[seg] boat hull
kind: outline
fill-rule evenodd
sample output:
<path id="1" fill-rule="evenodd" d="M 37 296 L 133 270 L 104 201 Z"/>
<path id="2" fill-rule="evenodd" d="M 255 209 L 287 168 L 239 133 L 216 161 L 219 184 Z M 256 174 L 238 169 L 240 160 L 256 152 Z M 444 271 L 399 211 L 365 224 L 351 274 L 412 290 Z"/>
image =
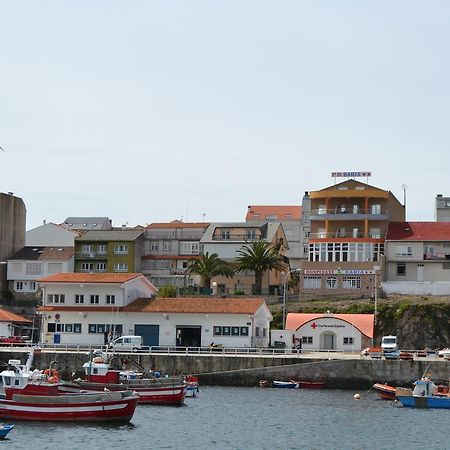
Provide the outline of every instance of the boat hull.
<path id="1" fill-rule="evenodd" d="M 101 392 L 106 390 L 111 391 L 117 391 L 125 389 L 135 392 L 138 396 L 138 403 L 141 404 L 166 405 L 181 406 L 184 402 L 186 394 L 186 385 L 174 385 L 166 384 L 146 386 L 141 383 L 135 385 L 131 384 L 110 384 L 90 382 L 82 382 L 84 381 L 74 384 L 63 384 L 59 389 L 67 391 L 73 391 L 81 389 L 84 390 Z"/>
<path id="2" fill-rule="evenodd" d="M 372 388 L 379 397 L 386 400 L 394 400 L 396 396 L 396 388 L 388 385 L 387 384 L 375 383 L 372 387 Z"/>
<path id="3" fill-rule="evenodd" d="M 402 405 L 406 407 L 419 408 L 423 408 L 428 409 L 433 408 L 446 409 L 450 409 L 450 398 L 434 397 L 428 397 L 406 396 L 397 396 L 398 400 L 402 403 Z"/>
<path id="4" fill-rule="evenodd" d="M 273 381 L 273 387 L 277 388 L 290 389 L 297 389 L 299 388 L 299 384 L 296 382 L 289 382 L 277 381 Z"/>
<path id="5" fill-rule="evenodd" d="M 314 381 L 299 381 L 298 383 L 300 388 L 303 389 L 324 389 L 326 384 L 326 382 Z"/>
<path id="6" fill-rule="evenodd" d="M 70 403 L 70 398 L 66 403 L 56 402 L 51 398 L 46 398 L 45 401 L 24 401 L 8 400 L 4 399 L 0 400 L 0 418 L 5 419 L 36 421 L 56 421 L 61 422 L 65 421 L 76 422 L 129 422 L 133 416 L 138 400 L 138 396 L 130 396 L 121 400 L 113 401 L 95 401 L 93 398 L 91 401 L 79 403 Z"/>
<path id="7" fill-rule="evenodd" d="M 8 434 L 14 427 L 14 425 L 6 425 L 6 424 L 1 427 L 0 428 L 0 439 L 4 439 Z"/>

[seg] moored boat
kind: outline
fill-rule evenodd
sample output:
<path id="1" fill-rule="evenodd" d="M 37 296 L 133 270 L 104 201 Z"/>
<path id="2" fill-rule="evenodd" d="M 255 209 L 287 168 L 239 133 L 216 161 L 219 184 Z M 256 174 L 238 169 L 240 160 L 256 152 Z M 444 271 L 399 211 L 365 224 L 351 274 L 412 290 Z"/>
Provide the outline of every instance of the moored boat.
<path id="1" fill-rule="evenodd" d="M 59 389 L 68 392 L 75 392 L 80 389 L 91 391 L 117 391 L 126 390 L 135 392 L 139 396 L 138 404 L 173 405 L 182 405 L 186 396 L 187 386 L 183 377 L 158 377 L 144 378 L 142 373 L 131 371 L 118 370 L 112 369 L 107 361 L 107 356 L 101 357 L 96 356 L 83 365 L 86 378 L 83 380 L 76 380 L 72 382 L 62 382 Z"/>
<path id="2" fill-rule="evenodd" d="M 295 381 L 278 381 L 274 380 L 272 383 L 272 386 L 276 388 L 296 389 L 300 388 L 299 387 L 299 383 Z"/>
<path id="3" fill-rule="evenodd" d="M 199 381 L 198 377 L 191 375 L 189 375 L 185 377 L 186 390 L 186 397 L 196 397 L 199 392 Z"/>
<path id="4" fill-rule="evenodd" d="M 138 396 L 132 391 L 102 392 L 63 394 L 59 391 L 58 383 L 49 383 L 41 371 L 30 371 L 33 352 L 31 352 L 26 364 L 21 365 L 19 360 L 8 360 L 10 368 L 1 372 L 5 393 L 5 398 L 0 399 L 0 418 L 6 419 L 47 421 L 124 422 L 130 421 L 137 405 Z"/>
<path id="5" fill-rule="evenodd" d="M 10 424 L 0 424 L 0 439 L 4 439 L 8 434 L 14 427 L 14 425 Z"/>
<path id="6" fill-rule="evenodd" d="M 324 381 L 298 381 L 299 387 L 302 389 L 324 389 L 326 385 L 326 382 Z"/>
<path id="7" fill-rule="evenodd" d="M 440 392 L 438 388 L 428 377 L 425 376 L 418 380 L 414 384 L 414 389 L 396 389 L 396 396 L 403 406 L 417 408 L 435 408 L 450 409 L 450 397 L 442 392 Z"/>
<path id="8" fill-rule="evenodd" d="M 383 399 L 390 400 L 394 400 L 396 396 L 396 388 L 387 384 L 387 383 L 381 384 L 383 383 L 375 383 L 372 387 L 372 388 L 379 397 Z"/>

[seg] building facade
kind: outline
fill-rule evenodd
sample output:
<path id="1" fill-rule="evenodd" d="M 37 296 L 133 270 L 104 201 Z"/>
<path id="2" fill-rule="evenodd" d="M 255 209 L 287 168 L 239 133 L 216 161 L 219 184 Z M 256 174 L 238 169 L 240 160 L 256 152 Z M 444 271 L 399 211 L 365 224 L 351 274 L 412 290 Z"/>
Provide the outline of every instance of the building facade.
<path id="1" fill-rule="evenodd" d="M 27 231 L 25 239 L 25 246 L 32 247 L 74 247 L 74 243 L 75 237 L 79 236 L 79 232 L 65 228 L 60 225 L 52 223 L 46 223 L 44 220 L 44 224 L 40 226 Z"/>
<path id="2" fill-rule="evenodd" d="M 445 197 L 441 194 L 437 194 L 435 201 L 435 221 L 440 222 L 450 222 L 450 197 Z"/>

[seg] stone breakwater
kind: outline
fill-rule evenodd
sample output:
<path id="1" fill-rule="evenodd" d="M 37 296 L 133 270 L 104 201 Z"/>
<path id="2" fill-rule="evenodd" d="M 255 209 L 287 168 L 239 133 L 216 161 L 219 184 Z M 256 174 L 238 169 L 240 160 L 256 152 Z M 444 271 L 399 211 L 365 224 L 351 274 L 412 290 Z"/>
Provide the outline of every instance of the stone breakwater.
<path id="1" fill-rule="evenodd" d="M 269 381 L 294 379 L 303 380 L 326 380 L 328 388 L 355 389 L 370 388 L 374 382 L 385 382 L 397 386 L 408 386 L 426 372 L 431 374 L 431 378 L 437 382 L 447 384 L 450 377 L 450 361 L 434 358 L 417 359 L 412 361 L 394 360 L 374 360 L 363 358 L 310 360 L 306 355 L 301 358 L 242 356 L 202 355 L 133 355 L 119 355 L 119 362 L 130 368 L 136 367 L 133 360 L 146 370 L 155 370 L 172 375 L 198 374 L 203 385 L 240 386 L 257 386 L 262 378 Z M 88 361 L 90 355 L 82 353 L 54 352 L 36 354 L 33 365 L 40 369 L 46 369 L 52 362 L 52 368 L 56 366 L 65 379 L 81 376 L 83 364 Z M 9 359 L 19 359 L 25 363 L 27 354 L 2 351 L 0 355 L 0 360 L 4 367 Z"/>

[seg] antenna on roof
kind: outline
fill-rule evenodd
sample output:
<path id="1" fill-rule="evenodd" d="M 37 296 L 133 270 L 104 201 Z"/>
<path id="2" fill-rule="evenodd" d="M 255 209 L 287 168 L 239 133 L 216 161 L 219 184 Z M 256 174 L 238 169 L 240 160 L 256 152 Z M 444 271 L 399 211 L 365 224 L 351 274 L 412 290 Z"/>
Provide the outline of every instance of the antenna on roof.
<path id="1" fill-rule="evenodd" d="M 405 184 L 402 185 L 403 193 L 403 204 L 405 211 L 405 221 L 406 219 L 406 201 L 407 197 L 406 193 L 407 189 L 407 185 Z"/>
<path id="2" fill-rule="evenodd" d="M 205 220 L 206 213 L 202 213 L 202 221 L 204 224 Z"/>

